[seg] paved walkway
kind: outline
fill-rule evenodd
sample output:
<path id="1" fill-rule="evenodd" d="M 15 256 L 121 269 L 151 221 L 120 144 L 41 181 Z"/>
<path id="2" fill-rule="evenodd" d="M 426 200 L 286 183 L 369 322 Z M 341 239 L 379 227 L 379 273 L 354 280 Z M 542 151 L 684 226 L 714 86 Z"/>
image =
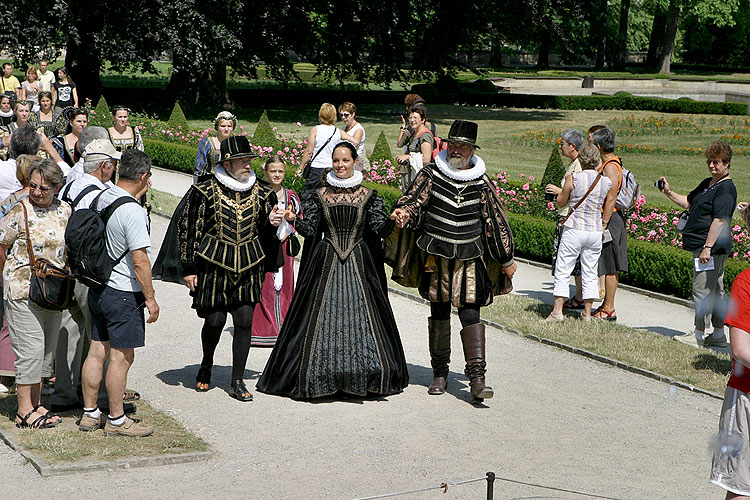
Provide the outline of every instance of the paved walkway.
<path id="1" fill-rule="evenodd" d="M 476 478 L 492 470 L 500 477 L 623 499 L 651 499 L 720 498 L 722 491 L 706 482 L 710 464 L 708 444 L 716 430 L 721 402 L 491 328 L 488 332 L 488 382 L 495 387 L 496 397 L 479 409 L 470 404 L 462 360 L 460 338 L 454 333 L 452 343 L 453 355 L 448 393 L 436 398 L 425 393 L 431 378 L 426 342 L 429 307 L 392 294 L 391 300 L 409 364 L 410 384 L 403 393 L 385 399 L 302 402 L 257 393 L 253 403 L 238 403 L 227 396 L 231 361 L 231 328 L 227 328 L 218 348 L 212 389 L 204 394 L 191 390 L 200 357 L 200 321 L 190 309 L 185 287 L 157 281 L 156 295 L 162 309 L 160 320 L 147 328 L 147 347 L 138 350 L 128 385 L 139 390 L 153 405 L 172 414 L 216 449 L 217 457 L 207 462 L 126 470 L 90 472 L 64 477 L 42 479 L 12 451 L 0 446 L 0 469 L 4 474 L 2 497 L 21 499 L 53 495 L 66 499 L 89 495 L 151 499 L 211 497 L 266 499 L 351 499 L 436 485 L 442 482 Z M 499 481 L 495 483 L 495 498 L 581 499 L 594 498 Z M 435 490 L 401 497 L 407 499 L 485 499 L 484 482 L 449 488 L 447 495 Z M 251 391 L 271 351 L 253 348 L 245 375 Z M 664 316 L 662 302 L 632 313 L 633 324 L 676 330 L 675 323 L 643 322 L 643 315 Z M 521 267 L 517 292 L 543 298 L 539 283 L 533 284 L 535 269 Z M 153 222 L 152 239 L 158 247 L 168 222 L 158 216 Z M 155 173 L 154 187 L 170 189 Z M 623 306 L 623 322 L 632 316 Z M 453 332 L 461 328 L 454 316 Z"/>

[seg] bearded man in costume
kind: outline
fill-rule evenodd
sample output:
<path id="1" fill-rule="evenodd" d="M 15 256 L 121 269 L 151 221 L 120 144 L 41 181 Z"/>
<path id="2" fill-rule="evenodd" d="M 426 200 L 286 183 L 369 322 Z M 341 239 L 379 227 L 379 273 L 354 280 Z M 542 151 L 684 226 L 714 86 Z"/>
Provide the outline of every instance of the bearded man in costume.
<path id="1" fill-rule="evenodd" d="M 513 258 L 513 238 L 504 208 L 498 198 L 496 188 L 487 176 L 484 161 L 473 153 L 480 147 L 476 144 L 478 126 L 474 122 L 455 120 L 446 139 L 447 149 L 437 155 L 434 162 L 424 167 L 396 204 L 391 216 L 399 230 L 395 230 L 386 241 L 386 260 L 393 266 L 393 280 L 405 286 L 418 288 L 421 296 L 430 302 L 431 316 L 428 320 L 430 352 L 434 378 L 428 390 L 428 394 L 439 395 L 445 392 L 450 359 L 450 315 L 452 305 L 457 308 L 462 327 L 461 336 L 472 401 L 479 402 L 494 395 L 492 388 L 485 384 L 486 363 L 485 328 L 480 322 L 480 308 L 491 304 L 495 295 L 507 293 L 512 289 L 511 280 L 516 268 Z"/>
<path id="2" fill-rule="evenodd" d="M 295 215 L 276 209 L 277 200 L 275 193 L 267 184 L 257 180 L 251 165 L 251 159 L 256 156 L 245 136 L 231 136 L 220 143 L 220 159 L 213 173 L 193 186 L 187 194 L 186 205 L 180 216 L 178 235 L 181 268 L 184 284 L 190 289 L 193 300 L 192 306 L 205 321 L 201 333 L 203 357 L 196 379 L 196 391 L 206 391 L 209 387 L 215 351 L 228 314 L 232 314 L 234 329 L 232 345 L 233 358 L 230 395 L 241 401 L 250 401 L 253 397 L 246 387 L 243 378 L 250 347 L 253 315 L 255 304 L 261 301 L 261 289 L 265 271 L 277 271 L 279 250 L 276 228 L 285 217 L 291 221 Z"/>

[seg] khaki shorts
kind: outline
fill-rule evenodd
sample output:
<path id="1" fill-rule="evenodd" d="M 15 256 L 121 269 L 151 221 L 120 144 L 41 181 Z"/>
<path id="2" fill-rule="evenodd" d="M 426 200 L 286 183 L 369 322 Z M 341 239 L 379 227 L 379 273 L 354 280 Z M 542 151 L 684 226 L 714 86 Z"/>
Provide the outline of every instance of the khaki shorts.
<path id="1" fill-rule="evenodd" d="M 737 495 L 750 496 L 750 451 L 749 447 L 750 441 L 750 398 L 748 394 L 731 387 L 727 387 L 719 423 L 719 433 L 713 447 L 713 455 L 710 482 L 719 486 Z"/>

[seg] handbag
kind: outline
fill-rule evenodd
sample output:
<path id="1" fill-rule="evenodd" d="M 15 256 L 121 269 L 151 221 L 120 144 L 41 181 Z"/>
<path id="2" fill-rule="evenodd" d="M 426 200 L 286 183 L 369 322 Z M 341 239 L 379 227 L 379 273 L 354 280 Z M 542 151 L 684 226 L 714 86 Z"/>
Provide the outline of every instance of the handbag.
<path id="1" fill-rule="evenodd" d="M 679 218 L 675 227 L 677 231 L 681 233 L 683 232 L 689 219 L 690 213 L 688 210 L 684 210 L 679 216 Z"/>
<path id="2" fill-rule="evenodd" d="M 334 130 L 334 132 L 319 149 L 308 161 L 305 165 L 302 174 L 302 178 L 308 179 L 311 173 L 312 169 L 312 163 L 331 140 L 334 135 L 336 134 L 337 130 Z"/>
<path id="3" fill-rule="evenodd" d="M 76 302 L 74 293 L 75 279 L 67 267 L 60 269 L 45 259 L 34 259 L 28 221 L 28 214 L 25 203 L 21 202 L 24 213 L 26 236 L 26 242 L 31 270 L 30 279 L 29 299 L 36 304 L 45 309 L 60 311 L 74 306 Z"/>

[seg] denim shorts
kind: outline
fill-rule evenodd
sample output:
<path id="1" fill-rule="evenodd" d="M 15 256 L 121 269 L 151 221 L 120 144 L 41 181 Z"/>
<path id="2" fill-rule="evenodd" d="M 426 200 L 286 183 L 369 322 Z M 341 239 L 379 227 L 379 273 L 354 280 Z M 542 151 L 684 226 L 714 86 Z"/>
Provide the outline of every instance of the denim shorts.
<path id="1" fill-rule="evenodd" d="M 119 291 L 108 286 L 101 291 L 89 290 L 88 300 L 92 321 L 92 340 L 104 342 L 109 342 L 111 348 L 133 348 L 145 346 L 145 319 L 144 314 L 145 298 L 142 292 Z"/>

